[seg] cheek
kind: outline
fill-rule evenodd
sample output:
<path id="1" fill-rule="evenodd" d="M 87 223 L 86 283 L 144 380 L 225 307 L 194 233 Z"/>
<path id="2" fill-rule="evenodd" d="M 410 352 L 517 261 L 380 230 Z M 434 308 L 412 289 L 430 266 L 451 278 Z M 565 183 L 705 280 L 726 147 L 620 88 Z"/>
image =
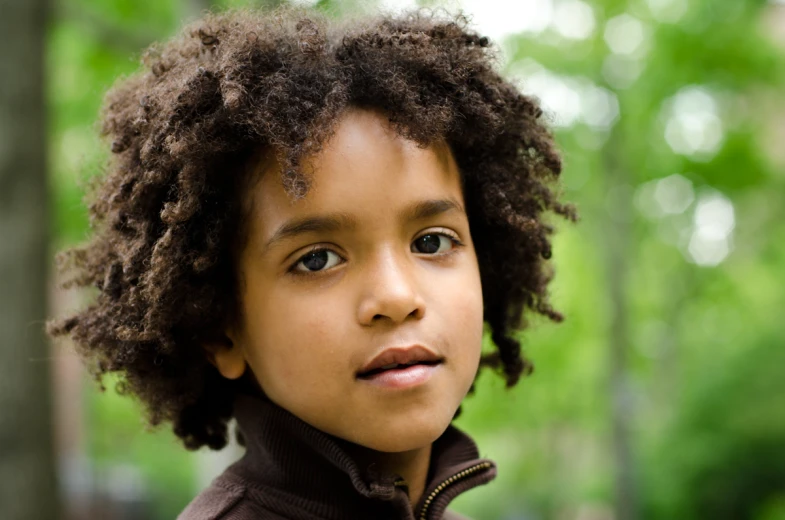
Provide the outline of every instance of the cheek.
<path id="1" fill-rule="evenodd" d="M 480 337 L 482 336 L 483 322 L 483 299 L 481 281 L 478 268 L 476 262 L 472 262 L 471 268 L 466 270 L 462 279 L 455 287 L 453 297 L 456 304 L 456 312 L 464 326 L 479 333 Z"/>
<path id="2" fill-rule="evenodd" d="M 314 306 L 314 297 L 298 298 L 273 293 L 264 298 L 268 305 L 249 305 L 246 314 L 248 320 L 246 349 L 250 364 L 263 389 L 273 398 L 276 393 L 291 392 L 293 388 L 299 393 L 308 393 L 311 388 L 322 388 L 330 382 L 331 374 L 339 369 L 342 360 L 346 358 L 339 350 L 343 318 L 338 315 L 341 308 L 337 305 L 324 305 Z"/>
<path id="3" fill-rule="evenodd" d="M 467 339 L 466 346 L 468 351 L 469 358 L 474 360 L 478 365 L 482 345 L 483 327 L 484 329 L 483 316 L 483 307 L 482 294 L 478 284 L 476 290 L 462 292 L 456 310 L 456 323 L 458 323 L 460 332 Z"/>
<path id="4" fill-rule="evenodd" d="M 466 268 L 460 276 L 443 285 L 438 295 L 434 295 L 435 301 L 442 302 L 439 314 L 445 316 L 445 332 L 449 339 L 450 344 L 454 345 L 456 358 L 460 360 L 460 371 L 463 377 L 473 378 L 478 366 L 482 347 L 483 325 L 483 300 L 479 272 L 471 268 Z"/>

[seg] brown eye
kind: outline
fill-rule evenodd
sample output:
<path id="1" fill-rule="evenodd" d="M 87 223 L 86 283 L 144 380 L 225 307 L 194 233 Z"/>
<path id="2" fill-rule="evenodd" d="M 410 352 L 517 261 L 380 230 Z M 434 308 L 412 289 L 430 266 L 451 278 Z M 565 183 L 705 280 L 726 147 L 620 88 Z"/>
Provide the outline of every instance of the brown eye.
<path id="1" fill-rule="evenodd" d="M 432 233 L 421 236 L 412 243 L 412 252 L 431 255 L 435 254 L 448 252 L 455 244 L 453 239 L 447 235 L 436 233 Z"/>
<path id="2" fill-rule="evenodd" d="M 294 270 L 302 272 L 316 272 L 335 266 L 340 262 L 341 258 L 334 252 L 326 249 L 313 251 L 301 257 L 295 265 Z"/>

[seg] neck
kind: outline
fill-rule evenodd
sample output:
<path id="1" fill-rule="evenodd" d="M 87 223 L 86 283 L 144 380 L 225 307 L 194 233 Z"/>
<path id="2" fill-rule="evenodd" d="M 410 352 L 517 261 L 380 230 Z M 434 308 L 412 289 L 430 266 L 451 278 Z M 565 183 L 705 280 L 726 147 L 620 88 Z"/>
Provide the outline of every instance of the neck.
<path id="1" fill-rule="evenodd" d="M 375 451 L 358 445 L 352 445 L 352 455 L 367 466 L 374 465 L 378 471 L 400 475 L 406 482 L 412 507 L 416 506 L 425 489 L 429 470 L 432 444 L 428 444 L 427 446 L 413 450 L 393 453 Z"/>

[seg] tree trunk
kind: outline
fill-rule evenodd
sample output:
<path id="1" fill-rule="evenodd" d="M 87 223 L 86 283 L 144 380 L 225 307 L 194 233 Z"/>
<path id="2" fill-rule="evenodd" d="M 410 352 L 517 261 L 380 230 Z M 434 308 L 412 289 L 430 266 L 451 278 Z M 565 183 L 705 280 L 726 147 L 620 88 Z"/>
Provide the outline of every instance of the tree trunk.
<path id="1" fill-rule="evenodd" d="M 48 520 L 57 518 L 60 510 L 54 449 L 50 381 L 51 363 L 43 326 L 47 311 L 48 233 L 44 80 L 44 54 L 47 4 L 42 0 L 0 0 L 0 31 L 6 43 L 0 47 L 0 465 L 0 517 L 4 520 Z"/>
<path id="2" fill-rule="evenodd" d="M 629 386 L 627 367 L 627 356 L 630 343 L 626 291 L 631 239 L 631 222 L 633 218 L 632 189 L 626 180 L 632 177 L 615 153 L 624 148 L 620 141 L 618 123 L 604 149 L 604 161 L 608 187 L 606 203 L 608 218 L 604 234 L 605 238 L 607 286 L 610 303 L 609 373 L 612 431 L 612 447 L 615 482 L 615 520 L 636 520 L 639 515 L 638 496 L 630 428 L 634 416 L 631 390 Z"/>

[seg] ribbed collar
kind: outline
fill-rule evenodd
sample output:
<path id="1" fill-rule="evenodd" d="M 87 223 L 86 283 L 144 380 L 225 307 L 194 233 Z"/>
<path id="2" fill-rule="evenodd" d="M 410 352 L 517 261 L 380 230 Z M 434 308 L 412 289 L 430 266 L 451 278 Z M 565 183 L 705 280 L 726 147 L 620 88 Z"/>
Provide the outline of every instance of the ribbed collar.
<path id="1" fill-rule="evenodd" d="M 440 520 L 449 502 L 460 493 L 490 481 L 496 476 L 496 465 L 488 459 L 481 459 L 474 441 L 452 425 L 433 443 L 427 487 L 414 511 L 398 475 L 379 473 L 372 467 L 364 468 L 348 453 L 348 442 L 320 431 L 264 397 L 237 394 L 234 413 L 245 440 L 247 450 L 245 456 L 230 469 L 247 484 L 254 500 L 288 518 L 319 518 L 341 520 L 349 518 Z"/>

